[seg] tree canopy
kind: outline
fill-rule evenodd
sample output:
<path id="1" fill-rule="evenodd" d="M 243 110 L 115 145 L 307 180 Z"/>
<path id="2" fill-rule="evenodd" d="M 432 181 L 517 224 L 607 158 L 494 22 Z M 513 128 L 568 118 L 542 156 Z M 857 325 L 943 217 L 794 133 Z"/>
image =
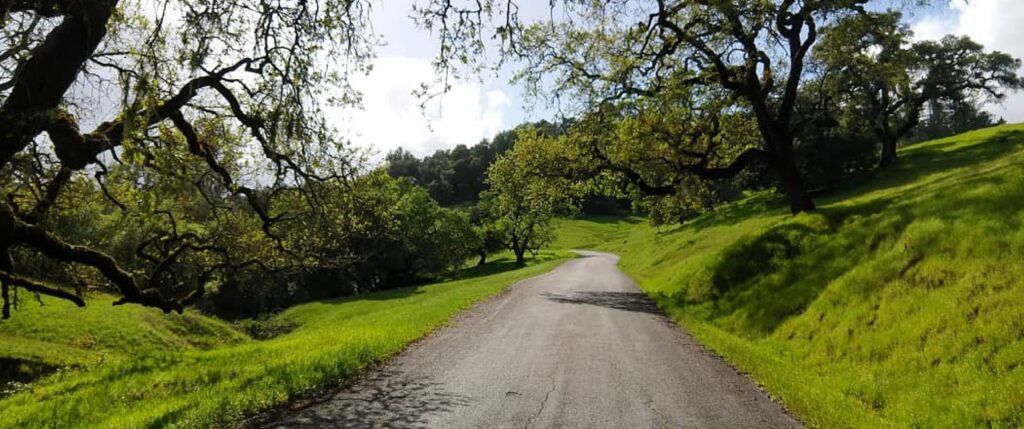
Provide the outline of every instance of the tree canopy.
<path id="1" fill-rule="evenodd" d="M 825 68 L 825 80 L 837 109 L 846 122 L 859 122 L 872 133 L 881 144 L 879 165 L 885 167 L 896 161 L 896 145 L 919 125 L 924 106 L 930 102 L 974 100 L 1001 101 L 1009 90 L 1015 90 L 1021 86 L 1020 61 L 999 51 L 986 52 L 983 46 L 964 36 L 947 36 L 940 40 L 911 43 L 911 33 L 898 11 L 852 15 L 828 27 L 814 55 Z"/>
<path id="2" fill-rule="evenodd" d="M 370 4 L 359 0 L 189 2 L 22 0 L 3 3 L 0 63 L 0 149 L 0 290 L 6 318 L 21 291 L 56 296 L 84 306 L 81 289 L 102 288 L 120 296 L 118 301 L 179 312 L 211 291 L 215 298 L 233 291 L 258 297 L 260 310 L 297 299 L 301 292 L 276 296 L 269 285 L 294 279 L 355 290 L 408 284 L 458 266 L 462 259 L 503 242 L 520 258 L 545 243 L 551 217 L 599 190 L 615 198 L 632 197 L 636 207 L 665 222 L 692 216 L 752 189 L 778 188 L 793 214 L 814 209 L 812 194 L 866 170 L 870 156 L 883 166 L 896 160 L 896 146 L 926 124 L 956 118 L 957 127 L 990 122 L 978 103 L 999 100 L 1022 85 L 1019 60 L 961 37 L 913 42 L 901 15 L 867 0 L 674 0 L 553 1 L 548 19 L 522 21 L 514 0 L 431 0 L 414 9 L 413 18 L 440 39 L 436 65 L 445 80 L 489 66 L 515 65 L 516 79 L 536 99 L 552 102 L 569 119 L 520 127 L 473 146 L 459 145 L 420 159 L 403 149 L 390 153 L 383 168 L 372 167 L 322 115 L 326 105 L 358 106 L 359 97 L 347 76 L 368 70 L 377 41 L 369 21 Z M 471 217 L 441 207 L 472 202 L 484 198 Z M 501 52 L 495 65 L 481 62 L 493 46 Z"/>
<path id="3" fill-rule="evenodd" d="M 783 192 L 793 213 L 815 209 L 806 175 L 809 170 L 821 170 L 810 160 L 819 158 L 813 149 L 824 135 L 835 136 L 837 101 L 844 109 L 857 103 L 837 100 L 836 88 L 870 99 L 882 93 L 865 85 L 845 85 L 827 74 L 839 70 L 849 78 L 874 79 L 896 87 L 903 85 L 925 95 L 903 103 L 887 91 L 886 119 L 868 119 L 867 129 L 877 129 L 876 138 L 883 139 L 883 160 L 894 159 L 894 144 L 915 127 L 923 100 L 982 92 L 999 100 L 1000 88 L 1016 89 L 1016 59 L 972 48 L 966 39 L 924 42 L 908 47 L 908 33 L 897 14 L 873 12 L 888 5 L 911 9 L 927 1 L 807 0 L 760 1 L 756 0 L 560 1 L 551 3 L 550 17 L 531 21 L 521 20 L 515 0 L 472 2 L 435 0 L 419 10 L 418 19 L 438 34 L 442 48 L 436 64 L 443 70 L 479 67 L 468 53 L 485 52 L 492 44 L 483 34 L 494 34 L 502 60 L 519 65 L 517 78 L 534 96 L 569 110 L 574 117 L 615 116 L 634 122 L 661 116 L 670 105 L 674 115 L 654 126 L 640 147 L 663 145 L 672 149 L 672 156 L 659 160 L 661 167 L 604 159 L 603 168 L 618 172 L 652 195 L 679 195 L 679 187 L 693 188 L 693 196 L 707 190 L 708 181 L 736 180 L 742 173 L 768 176 Z M 755 126 L 757 139 L 723 139 L 721 121 L 749 120 Z M 838 140 L 854 141 L 862 135 L 849 128 Z M 829 54 L 830 46 L 845 48 L 846 53 Z M 666 168 L 680 172 L 673 179 L 663 174 Z M 857 116 L 878 118 L 862 108 Z M 833 41 L 822 40 L 827 32 Z M 679 119 L 676 127 L 666 123 Z"/>
<path id="4" fill-rule="evenodd" d="M 484 228 L 515 255 L 517 263 L 524 264 L 526 252 L 535 252 L 553 240 L 553 219 L 556 215 L 571 212 L 582 193 L 581 184 L 557 172 L 565 170 L 565 166 L 579 162 L 582 154 L 564 150 L 565 146 L 557 144 L 556 137 L 546 135 L 536 128 L 530 127 L 519 131 L 517 144 L 512 150 L 499 157 L 487 170 L 487 182 L 491 189 L 482 194 L 481 206 L 486 215 Z"/>
<path id="5" fill-rule="evenodd" d="M 4 3 L 0 20 L 5 30 L 0 66 L 0 174 L 6 198 L 0 206 L 0 281 L 3 291 L 3 316 L 9 316 L 12 287 L 84 303 L 81 299 L 35 276 L 26 264 L 36 257 L 97 272 L 121 295 L 116 304 L 132 303 L 177 312 L 203 294 L 204 281 L 173 285 L 168 267 L 187 258 L 203 259 L 204 276 L 244 266 L 258 266 L 274 270 L 268 260 L 232 254 L 208 228 L 182 228 L 188 214 L 156 204 L 131 205 L 117 200 L 105 184 L 115 172 L 109 164 L 125 164 L 143 200 L 162 200 L 165 190 L 146 186 L 166 179 L 199 193 L 206 215 L 229 220 L 241 208 L 250 213 L 280 259 L 299 266 L 313 260 L 284 236 L 284 232 L 322 206 L 322 193 L 357 174 L 356 156 L 338 139 L 319 113 L 329 95 L 341 104 L 354 102 L 345 74 L 362 69 L 374 43 L 368 24 L 368 5 L 360 1 L 322 0 L 296 2 L 218 1 L 179 2 L 27 0 Z M 117 257 L 96 247 L 97 239 L 69 241 L 46 220 L 51 208 L 82 196 L 67 193 L 94 186 L 121 211 L 136 210 L 150 221 L 149 236 L 137 253 L 151 263 L 128 270 Z M 96 219 L 82 219 L 85 228 Z"/>

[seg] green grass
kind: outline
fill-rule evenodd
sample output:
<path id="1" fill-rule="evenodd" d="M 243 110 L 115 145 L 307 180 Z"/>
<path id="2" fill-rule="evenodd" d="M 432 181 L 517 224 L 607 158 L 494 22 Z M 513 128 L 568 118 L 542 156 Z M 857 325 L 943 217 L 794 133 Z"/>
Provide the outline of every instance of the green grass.
<path id="1" fill-rule="evenodd" d="M 557 233 L 551 247 L 557 249 L 587 249 L 610 246 L 615 240 L 622 240 L 625 234 L 632 228 L 643 223 L 644 219 L 637 217 L 589 216 L 584 219 L 574 220 L 561 220 L 557 225 Z"/>
<path id="2" fill-rule="evenodd" d="M 165 316 L 150 310 L 130 307 L 110 308 L 106 298 L 96 298 L 84 310 L 48 301 L 45 307 L 26 305 L 9 321 L 0 322 L 0 356 L 73 366 L 32 384 L 30 389 L 0 400 L 0 427 L 109 428 L 174 427 L 221 427 L 234 424 L 241 418 L 306 393 L 334 385 L 354 375 L 361 370 L 402 350 L 408 343 L 430 332 L 476 301 L 496 294 L 515 281 L 545 272 L 569 255 L 548 253 L 524 268 L 515 269 L 505 260 L 461 274 L 457 280 L 300 305 L 275 316 L 276 321 L 297 327 L 291 332 L 265 341 L 250 340 L 227 324 L 192 313 Z"/>
<path id="3" fill-rule="evenodd" d="M 0 341 L 4 346 L 0 353 L 0 358 L 24 360 L 42 363 L 53 366 L 78 366 L 89 365 L 115 357 L 168 350 L 203 350 L 219 345 L 242 343 L 248 338 L 225 322 L 193 312 L 188 312 L 183 315 L 164 315 L 160 312 L 135 306 L 112 307 L 113 298 L 102 295 L 95 295 L 88 300 L 88 306 L 80 309 L 69 302 L 41 297 L 42 306 L 33 298 L 24 299 L 10 320 L 0 321 Z"/>
<path id="4" fill-rule="evenodd" d="M 555 248 L 597 248 L 622 254 L 621 264 L 660 305 L 704 343 L 747 372 L 810 425 L 825 427 L 1019 427 L 1024 425 L 1024 216 L 1024 126 L 1004 126 L 907 147 L 898 167 L 819 199 L 819 212 L 792 217 L 776 199 L 760 194 L 683 225 L 655 228 L 636 218 L 595 218 L 562 222 Z M 9 321 L 0 322 L 0 357 L 68 367 L 39 381 L 29 390 L 0 400 L 0 427 L 221 427 L 257 411 L 340 382 L 441 325 L 475 301 L 495 294 L 514 281 L 544 272 L 566 254 L 559 254 L 520 270 L 504 259 L 441 283 L 300 305 L 274 317 L 295 330 L 265 341 L 254 341 L 227 324 L 192 312 L 180 317 L 134 307 L 109 308 L 109 298 L 95 297 L 85 310 L 49 300 L 43 308 L 29 300 Z"/>
<path id="5" fill-rule="evenodd" d="M 682 225 L 658 228 L 630 219 L 575 220 L 564 223 L 560 246 L 597 248 L 622 254 L 621 265 L 656 302 L 704 343 L 756 379 L 809 425 L 823 427 L 1024 427 L 1024 252 L 1024 125 L 997 127 L 906 147 L 897 167 L 819 199 L 819 212 L 790 217 L 781 203 L 766 195 L 752 198 Z"/>

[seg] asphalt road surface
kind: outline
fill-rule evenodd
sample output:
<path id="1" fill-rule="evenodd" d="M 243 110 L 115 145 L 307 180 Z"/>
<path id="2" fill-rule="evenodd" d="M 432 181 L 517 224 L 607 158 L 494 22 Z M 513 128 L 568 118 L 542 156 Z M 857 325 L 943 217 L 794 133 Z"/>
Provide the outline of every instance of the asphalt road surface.
<path id="1" fill-rule="evenodd" d="M 746 378 L 697 343 L 662 314 L 616 266 L 618 257 L 609 254 L 582 252 L 582 257 L 567 262 L 544 275 L 519 282 L 503 294 L 480 304 L 458 318 L 452 327 L 440 330 L 383 366 L 340 390 L 281 413 L 266 428 L 347 427 L 527 428 L 536 427 L 635 428 L 648 427 L 725 428 L 797 427 L 801 426 Z"/>

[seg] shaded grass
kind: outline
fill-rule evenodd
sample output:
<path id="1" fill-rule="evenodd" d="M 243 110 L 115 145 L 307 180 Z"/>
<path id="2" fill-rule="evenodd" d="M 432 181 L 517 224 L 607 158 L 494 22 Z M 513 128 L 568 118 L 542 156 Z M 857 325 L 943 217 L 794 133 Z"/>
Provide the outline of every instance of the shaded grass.
<path id="1" fill-rule="evenodd" d="M 621 265 L 665 311 L 684 324 L 698 339 L 753 376 L 809 424 L 824 427 L 1024 427 L 1024 265 L 1024 210 L 1024 125 L 991 128 L 904 148 L 899 166 L 819 199 L 820 211 L 793 217 L 769 202 L 659 230 L 640 223 L 627 226 L 597 247 L 621 254 Z M 592 224 L 574 221 L 564 245 L 588 241 L 585 230 L 594 228 L 593 237 L 607 237 L 609 232 Z"/>
<path id="2" fill-rule="evenodd" d="M 488 256 L 486 264 L 478 266 L 476 258 L 471 259 L 467 264 L 466 268 L 451 273 L 443 280 L 455 280 L 494 275 L 522 268 L 522 266 L 516 264 L 514 254 L 510 251 L 504 251 Z M 574 257 L 575 255 L 565 251 L 543 251 L 535 255 L 527 255 L 528 264 L 534 264 Z"/>
<path id="3" fill-rule="evenodd" d="M 293 307 L 275 317 L 281 323 L 294 326 L 294 330 L 265 341 L 248 340 L 229 327 L 202 316 L 189 316 L 225 329 L 216 334 L 229 339 L 229 344 L 211 348 L 191 346 L 192 337 L 186 328 L 182 337 L 141 336 L 141 331 L 92 326 L 95 320 L 48 304 L 35 319 L 47 318 L 62 320 L 96 334 L 139 335 L 146 340 L 123 338 L 98 339 L 109 352 L 101 362 L 91 362 L 79 369 L 67 369 L 33 384 L 30 389 L 0 401 L 0 427 L 102 427 L 107 428 L 174 427 L 220 427 L 233 424 L 246 415 L 284 402 L 299 395 L 330 386 L 356 374 L 366 366 L 399 352 L 405 345 L 447 322 L 454 314 L 470 306 L 473 302 L 496 294 L 511 283 L 547 271 L 568 254 L 560 253 L 521 269 L 491 273 L 479 269 L 479 276 L 409 288 L 397 289 L 340 299 L 315 302 Z M 20 312 L 12 321 L 25 320 L 18 325 L 1 325 L 8 336 L 22 341 L 55 344 L 74 350 L 79 328 L 67 326 L 49 330 L 30 328 L 31 320 Z M 139 309 L 143 316 L 170 320 L 178 316 L 161 316 Z M 196 335 L 203 347 L 218 336 Z M 94 306 L 84 310 L 98 313 L 111 310 Z M 85 361 L 93 357 L 86 347 Z M 171 325 L 180 326 L 182 321 L 170 321 Z"/>

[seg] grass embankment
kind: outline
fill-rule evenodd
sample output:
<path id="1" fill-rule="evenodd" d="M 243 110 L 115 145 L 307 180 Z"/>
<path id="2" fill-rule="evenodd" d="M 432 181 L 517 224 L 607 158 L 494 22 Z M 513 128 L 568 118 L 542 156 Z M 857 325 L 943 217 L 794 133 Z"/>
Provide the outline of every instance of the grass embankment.
<path id="1" fill-rule="evenodd" d="M 374 362 L 386 358 L 441 325 L 476 301 L 494 295 L 513 282 L 548 271 L 568 254 L 547 254 L 526 268 L 515 269 L 507 258 L 459 274 L 460 279 L 429 285 L 366 294 L 354 297 L 298 305 L 276 316 L 272 322 L 296 327 L 291 332 L 263 341 L 252 340 L 222 321 L 187 312 L 184 316 L 159 314 L 153 310 L 133 307 L 110 308 L 107 298 L 95 298 L 85 310 L 49 300 L 43 308 L 30 301 L 8 321 L 0 322 L 0 357 L 73 366 L 33 383 L 30 389 L 0 400 L 0 427 L 101 427 L 106 428 L 175 427 L 224 427 L 251 413 L 281 403 L 302 394 L 339 383 Z"/>
<path id="2" fill-rule="evenodd" d="M 902 151 L 900 164 L 876 177 L 818 199 L 820 211 L 793 217 L 769 197 L 754 198 L 725 208 L 721 212 L 673 227 L 653 228 L 636 219 L 594 219 L 565 222 L 560 245 L 570 248 L 600 241 L 595 247 L 621 254 L 621 266 L 664 309 L 704 343 L 747 372 L 809 424 L 822 427 L 1024 427 L 1024 209 L 1024 126 L 1002 126 L 908 147 Z"/>

